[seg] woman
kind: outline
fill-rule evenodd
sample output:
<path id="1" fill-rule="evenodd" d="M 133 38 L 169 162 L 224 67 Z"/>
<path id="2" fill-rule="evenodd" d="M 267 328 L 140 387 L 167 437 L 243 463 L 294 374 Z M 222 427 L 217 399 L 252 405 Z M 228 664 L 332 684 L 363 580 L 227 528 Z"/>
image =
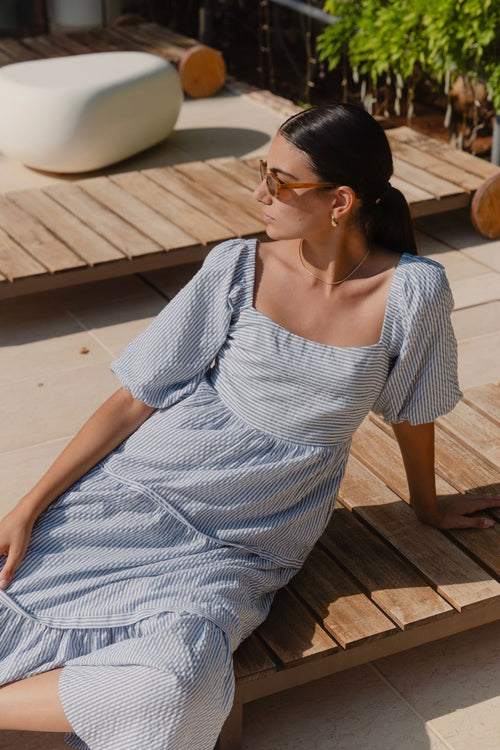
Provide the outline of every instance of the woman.
<path id="1" fill-rule="evenodd" d="M 372 408 L 392 423 L 403 454 L 414 509 L 422 521 L 440 528 L 489 527 L 491 520 L 467 515 L 500 502 L 491 498 L 454 495 L 436 499 L 433 464 L 433 419 L 453 408 L 461 396 L 456 379 L 456 345 L 450 322 L 452 299 L 442 266 L 417 256 L 408 208 L 403 196 L 389 184 L 393 163 L 384 130 L 362 110 L 343 103 L 301 112 L 285 122 L 274 139 L 254 197 L 261 203 L 270 243 L 233 239 L 212 249 L 198 274 L 111 366 L 123 385 L 89 420 L 41 480 L 0 523 L 0 549 L 7 557 L 0 575 L 0 729 L 66 731 L 69 745 L 92 750 L 209 750 L 214 745 L 233 698 L 232 652 L 266 617 L 275 592 L 298 571 L 328 521 L 345 468 L 352 433 Z"/>

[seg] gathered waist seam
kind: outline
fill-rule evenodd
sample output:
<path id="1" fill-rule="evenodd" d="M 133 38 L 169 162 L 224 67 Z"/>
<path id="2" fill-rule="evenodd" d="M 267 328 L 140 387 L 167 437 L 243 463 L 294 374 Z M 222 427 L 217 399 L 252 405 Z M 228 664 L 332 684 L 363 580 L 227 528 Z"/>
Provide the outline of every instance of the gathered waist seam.
<path id="1" fill-rule="evenodd" d="M 127 477 L 123 477 L 115 472 L 111 468 L 106 465 L 102 465 L 102 471 L 112 477 L 119 482 L 134 489 L 163 507 L 175 517 L 180 522 L 199 535 L 220 546 L 230 546 L 256 555 L 261 558 L 285 567 L 300 567 L 302 562 L 293 558 L 288 558 L 263 551 L 258 548 L 224 540 L 207 534 L 199 530 L 160 495 L 153 490 Z"/>

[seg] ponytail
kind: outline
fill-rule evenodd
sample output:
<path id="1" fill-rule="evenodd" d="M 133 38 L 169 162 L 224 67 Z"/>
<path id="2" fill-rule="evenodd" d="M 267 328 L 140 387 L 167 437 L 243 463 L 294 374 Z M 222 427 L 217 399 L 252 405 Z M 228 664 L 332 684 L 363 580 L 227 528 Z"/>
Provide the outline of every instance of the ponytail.
<path id="1" fill-rule="evenodd" d="M 418 253 L 412 221 L 408 205 L 402 193 L 388 183 L 393 172 L 392 153 L 385 132 L 378 122 L 362 108 L 346 103 L 335 103 L 311 108 L 297 113 L 284 122 L 279 129 L 279 134 L 307 155 L 312 168 L 321 181 L 352 187 L 359 201 L 361 218 L 368 241 L 398 252 Z"/>
<path id="2" fill-rule="evenodd" d="M 361 206 L 361 216 L 368 242 L 398 252 L 406 252 L 411 254 L 418 255 L 418 250 L 413 223 L 408 204 L 403 194 L 399 190 L 388 183 L 382 195 L 373 203 Z"/>

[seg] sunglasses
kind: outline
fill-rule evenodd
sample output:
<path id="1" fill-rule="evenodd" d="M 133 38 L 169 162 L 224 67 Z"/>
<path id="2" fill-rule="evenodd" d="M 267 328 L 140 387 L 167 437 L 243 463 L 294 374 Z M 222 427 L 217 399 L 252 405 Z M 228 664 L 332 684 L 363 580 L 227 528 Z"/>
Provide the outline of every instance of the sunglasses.
<path id="1" fill-rule="evenodd" d="M 305 188 L 315 188 L 336 187 L 337 185 L 333 183 L 286 183 L 279 181 L 275 175 L 267 171 L 267 162 L 260 160 L 259 164 L 261 181 L 265 179 L 268 192 L 274 197 L 278 197 L 282 189 Z"/>

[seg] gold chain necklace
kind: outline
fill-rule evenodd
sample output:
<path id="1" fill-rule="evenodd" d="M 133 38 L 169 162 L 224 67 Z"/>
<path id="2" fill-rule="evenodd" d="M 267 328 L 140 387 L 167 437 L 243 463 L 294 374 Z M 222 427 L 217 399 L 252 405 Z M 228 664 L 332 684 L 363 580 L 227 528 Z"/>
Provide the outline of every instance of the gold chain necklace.
<path id="1" fill-rule="evenodd" d="M 362 265 L 366 260 L 370 252 L 370 247 L 367 251 L 365 255 L 362 259 L 346 276 L 341 279 L 337 281 L 327 281 L 322 278 L 318 275 L 314 273 L 306 266 L 302 251 L 303 239 L 301 239 L 299 246 L 299 257 L 302 265 L 306 271 L 313 277 L 328 285 L 338 285 L 342 283 L 351 277 Z"/>

